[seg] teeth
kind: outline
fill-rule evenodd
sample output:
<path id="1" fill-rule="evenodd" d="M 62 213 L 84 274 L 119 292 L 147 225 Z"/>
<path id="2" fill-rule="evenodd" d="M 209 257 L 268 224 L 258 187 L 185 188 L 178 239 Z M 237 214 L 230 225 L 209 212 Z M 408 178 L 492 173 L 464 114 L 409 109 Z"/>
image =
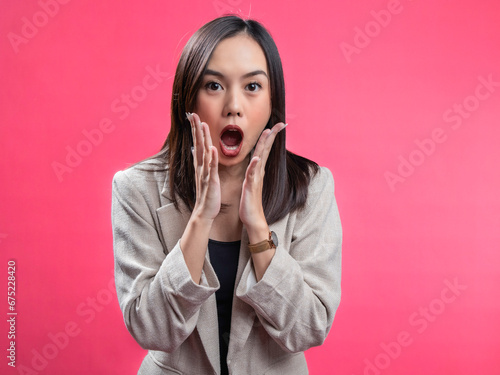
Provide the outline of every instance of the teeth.
<path id="1" fill-rule="evenodd" d="M 235 150 L 239 147 L 237 146 L 228 146 L 224 144 L 224 147 L 228 150 Z"/>

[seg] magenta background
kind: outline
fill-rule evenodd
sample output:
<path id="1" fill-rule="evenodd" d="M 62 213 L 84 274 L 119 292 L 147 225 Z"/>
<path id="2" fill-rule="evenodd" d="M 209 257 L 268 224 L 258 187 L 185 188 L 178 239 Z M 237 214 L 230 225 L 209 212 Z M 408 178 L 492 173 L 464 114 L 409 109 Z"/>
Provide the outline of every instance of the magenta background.
<path id="1" fill-rule="evenodd" d="M 7 293 L 7 259 L 17 260 L 17 371 L 10 368 L 4 355 L 0 361 L 0 373 L 59 374 L 135 374 L 145 353 L 127 333 L 116 299 L 107 286 L 112 279 L 113 258 L 110 216 L 111 178 L 116 171 L 157 151 L 167 134 L 172 77 L 166 79 L 122 119 L 111 108 L 112 103 L 141 84 L 149 66 L 173 74 L 181 48 L 196 29 L 219 14 L 219 6 L 262 21 L 273 34 L 283 59 L 287 89 L 288 148 L 332 169 L 336 183 L 336 194 L 344 230 L 342 300 L 331 332 L 324 345 L 306 352 L 311 374 L 371 375 L 386 374 L 498 374 L 500 363 L 500 173 L 500 87 L 493 87 L 489 98 L 473 102 L 480 76 L 500 82 L 500 2 L 467 0 L 443 1 L 401 0 L 388 25 L 376 32 L 371 12 L 383 9 L 395 1 L 277 1 L 239 0 L 166 2 L 156 1 L 69 1 L 16 52 L 7 38 L 10 32 L 20 34 L 24 16 L 30 20 L 42 8 L 37 1 L 2 0 L 0 13 L 1 87 L 0 169 L 1 173 L 0 258 L 2 293 Z M 64 163 L 68 146 L 74 148 L 85 139 L 82 131 L 96 129 L 104 118 L 110 118 L 113 128 L 60 182 L 52 167 L 53 162 Z M 369 26 L 375 34 L 368 45 L 346 59 L 340 47 L 342 42 L 354 45 L 355 29 Z M 397 173 L 400 155 L 407 159 L 411 155 L 422 163 L 391 189 L 383 174 Z M 470 108 L 478 105 L 456 130 L 442 118 L 446 111 L 465 99 Z M 446 139 L 420 161 L 415 141 L 430 137 L 434 130 L 441 129 Z M 54 352 L 49 334 L 60 334 L 71 321 L 78 332 Z M 465 287 L 453 302 L 442 302 L 441 291 L 455 279 Z M 406 333 L 412 343 L 388 357 L 381 348 Z M 35 352 L 49 354 L 42 371 L 19 371 L 21 365 L 31 368 Z M 410 320 L 421 307 L 432 308 L 425 329 Z M 8 345 L 6 321 L 2 318 L 0 347 L 5 355 Z M 7 314 L 6 297 L 2 297 L 1 312 Z"/>

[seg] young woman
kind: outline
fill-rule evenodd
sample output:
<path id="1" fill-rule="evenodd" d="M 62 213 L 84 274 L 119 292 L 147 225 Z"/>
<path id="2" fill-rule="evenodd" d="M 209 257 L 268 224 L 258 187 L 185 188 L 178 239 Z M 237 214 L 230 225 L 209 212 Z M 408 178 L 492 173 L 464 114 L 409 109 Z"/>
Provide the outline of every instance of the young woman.
<path id="1" fill-rule="evenodd" d="M 171 130 L 159 154 L 114 175 L 113 184 L 113 221 L 116 283 L 119 301 L 127 328 L 138 343 L 148 351 L 138 374 L 308 374 L 303 351 L 324 341 L 331 327 L 340 298 L 341 250 L 341 227 L 334 195 L 333 179 L 329 170 L 285 150 L 285 96 L 282 66 L 276 45 L 267 31 L 256 21 L 227 16 L 210 21 L 193 35 L 182 52 L 174 80 L 171 107 Z"/>

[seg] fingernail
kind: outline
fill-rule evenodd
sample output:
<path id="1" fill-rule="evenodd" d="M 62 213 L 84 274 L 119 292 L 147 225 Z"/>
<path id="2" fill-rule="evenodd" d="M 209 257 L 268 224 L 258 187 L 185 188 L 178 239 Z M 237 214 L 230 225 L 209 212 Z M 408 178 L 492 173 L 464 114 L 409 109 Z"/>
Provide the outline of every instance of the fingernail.
<path id="1" fill-rule="evenodd" d="M 280 131 L 284 129 L 288 126 L 288 123 L 285 124 L 285 125 Z"/>
<path id="2" fill-rule="evenodd" d="M 191 147 L 191 151 L 193 154 L 194 150 L 194 147 Z"/>
<path id="3" fill-rule="evenodd" d="M 184 113 L 186 114 L 186 117 L 189 121 L 191 118 L 192 114 L 189 112 Z"/>

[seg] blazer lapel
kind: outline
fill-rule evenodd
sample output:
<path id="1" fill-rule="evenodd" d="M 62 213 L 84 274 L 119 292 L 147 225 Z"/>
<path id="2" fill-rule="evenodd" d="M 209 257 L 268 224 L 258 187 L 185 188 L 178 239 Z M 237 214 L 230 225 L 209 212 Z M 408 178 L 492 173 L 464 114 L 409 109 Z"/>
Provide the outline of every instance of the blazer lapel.
<path id="1" fill-rule="evenodd" d="M 162 199 L 161 202 L 162 206 L 156 209 L 157 214 L 161 229 L 162 235 L 162 240 L 166 247 L 168 253 L 172 250 L 182 236 L 189 220 L 191 214 L 187 206 L 181 201 L 179 201 L 179 211 L 175 207 L 173 201 L 170 195 L 168 183 L 168 177 L 164 182 L 163 188 L 160 194 L 167 199 L 166 200 Z"/>
<path id="2" fill-rule="evenodd" d="M 179 210 L 176 209 L 169 195 L 167 182 L 166 180 L 161 194 L 168 199 L 168 203 L 157 209 L 157 214 L 161 229 L 163 240 L 168 253 L 174 248 L 184 232 L 190 217 L 191 213 L 185 204 L 179 200 Z M 197 329 L 207 356 L 216 372 L 220 372 L 219 347 L 220 346 L 213 344 L 217 342 L 218 334 L 217 308 L 215 294 L 214 292 L 202 306 L 201 306 L 197 325 Z M 205 261 L 209 263 L 208 250 L 205 257 Z"/>

